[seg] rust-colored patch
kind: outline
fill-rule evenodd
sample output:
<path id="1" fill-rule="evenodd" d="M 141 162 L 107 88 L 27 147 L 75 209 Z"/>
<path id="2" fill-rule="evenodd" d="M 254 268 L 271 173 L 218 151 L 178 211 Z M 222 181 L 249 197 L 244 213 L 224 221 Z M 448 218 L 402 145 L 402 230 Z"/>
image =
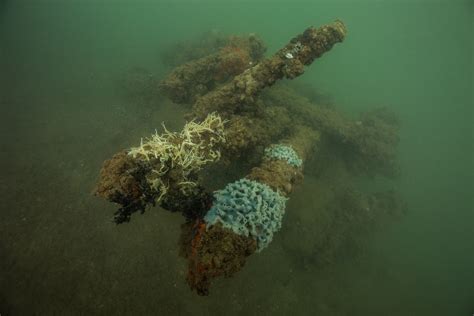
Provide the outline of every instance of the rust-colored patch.
<path id="1" fill-rule="evenodd" d="M 188 260 L 188 270 L 187 281 L 190 287 L 200 295 L 208 295 L 212 279 L 221 276 L 229 277 L 240 270 L 244 266 L 246 257 L 255 252 L 257 246 L 256 241 L 248 237 L 238 235 L 228 229 L 224 228 L 219 224 L 206 228 L 206 224 L 201 218 L 193 223 L 188 223 L 182 226 L 182 236 L 181 238 L 183 254 Z"/>

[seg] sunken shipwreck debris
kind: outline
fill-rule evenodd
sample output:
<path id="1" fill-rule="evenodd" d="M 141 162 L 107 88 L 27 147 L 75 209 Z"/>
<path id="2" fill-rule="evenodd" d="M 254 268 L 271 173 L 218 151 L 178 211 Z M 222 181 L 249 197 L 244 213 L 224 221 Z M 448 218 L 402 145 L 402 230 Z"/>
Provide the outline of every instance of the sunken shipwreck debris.
<path id="1" fill-rule="evenodd" d="M 303 74 L 305 67 L 343 41 L 346 35 L 346 26 L 338 20 L 330 24 L 309 28 L 289 41 L 285 46 L 269 57 L 264 57 L 265 47 L 262 40 L 255 35 L 225 38 L 220 35 L 208 41 L 199 41 L 199 53 L 195 56 L 181 56 L 183 63 L 177 66 L 160 83 L 157 88 L 172 100 L 188 109 L 186 116 L 189 120 L 180 132 L 171 132 L 163 124 L 163 130 L 137 142 L 137 146 L 120 152 L 104 162 L 95 194 L 121 206 L 115 214 L 115 223 L 128 222 L 135 211 L 143 212 L 151 205 L 158 205 L 172 212 L 181 212 L 187 221 L 181 226 L 180 250 L 189 263 L 187 282 L 199 295 L 208 295 L 212 280 L 221 276 L 230 277 L 244 267 L 247 256 L 265 251 L 282 226 L 287 202 L 296 185 L 303 183 L 303 166 L 315 169 L 312 165 L 315 161 L 324 166 L 344 155 L 345 173 L 392 176 L 396 174 L 396 151 L 399 125 L 396 117 L 385 108 L 365 113 L 357 120 L 347 118 L 334 108 L 315 104 L 286 85 L 276 83 L 281 79 L 293 79 Z M 383 193 L 357 194 L 347 184 L 339 192 L 336 185 L 333 194 L 339 202 L 326 209 L 328 218 L 337 215 L 337 220 L 330 221 L 333 229 L 320 239 L 332 241 L 331 235 L 349 231 L 357 233 L 367 224 L 378 220 L 377 212 L 394 215 L 400 212 L 401 206 L 394 194 Z M 211 193 L 200 175 L 201 171 L 212 164 L 214 168 L 238 164 L 241 156 L 255 157 L 256 164 L 235 181 L 231 181 L 220 190 Z M 332 166 L 316 173 L 331 179 Z M 314 255 L 312 251 L 320 251 L 326 245 L 320 241 L 307 255 Z M 329 242 L 326 247 L 340 248 L 341 242 Z M 336 249 L 327 249 L 323 255 L 336 253 Z M 344 220 L 346 215 L 357 220 Z M 208 47 L 203 47 L 202 43 L 210 43 Z"/>

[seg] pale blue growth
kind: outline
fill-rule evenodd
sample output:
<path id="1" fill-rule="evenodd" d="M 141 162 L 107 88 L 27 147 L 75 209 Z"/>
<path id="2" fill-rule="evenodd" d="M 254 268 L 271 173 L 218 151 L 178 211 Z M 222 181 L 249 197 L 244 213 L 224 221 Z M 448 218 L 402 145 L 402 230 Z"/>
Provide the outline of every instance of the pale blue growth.
<path id="1" fill-rule="evenodd" d="M 270 145 L 272 146 L 266 148 L 265 151 L 265 157 L 269 159 L 275 159 L 284 160 L 289 164 L 296 167 L 300 167 L 302 164 L 302 159 L 300 159 L 298 155 L 292 147 L 280 144 L 276 144 L 278 145 Z"/>
<path id="2" fill-rule="evenodd" d="M 213 225 L 220 222 L 224 227 L 230 229 L 237 234 L 254 238 L 257 242 L 257 250 L 258 252 L 265 248 L 272 240 L 273 234 L 281 228 L 281 224 L 285 210 L 286 198 L 274 191 L 268 186 L 264 184 L 244 178 L 229 184 L 222 190 L 217 191 L 213 194 L 215 199 L 212 207 L 205 216 L 204 219 L 208 225 Z"/>

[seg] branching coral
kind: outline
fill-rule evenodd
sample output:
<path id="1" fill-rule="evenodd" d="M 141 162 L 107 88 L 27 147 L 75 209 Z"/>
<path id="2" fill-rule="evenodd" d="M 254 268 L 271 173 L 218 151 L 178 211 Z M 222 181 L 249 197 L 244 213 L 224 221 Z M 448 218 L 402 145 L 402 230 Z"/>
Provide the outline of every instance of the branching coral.
<path id="1" fill-rule="evenodd" d="M 164 181 L 165 175 L 169 175 L 172 170 L 176 170 L 173 174 L 174 180 L 183 192 L 197 185 L 190 177 L 190 176 L 203 168 L 207 163 L 214 162 L 220 159 L 220 155 L 219 145 L 225 142 L 224 121 L 216 113 L 211 113 L 200 124 L 193 121 L 187 123 L 181 132 L 171 132 L 163 125 L 164 133 L 160 135 L 157 131 L 149 139 L 141 140 L 140 146 L 131 148 L 127 154 L 133 158 L 140 160 L 151 165 L 151 171 L 147 178 L 152 189 L 161 192 L 156 201 L 159 202 L 163 196 L 167 193 L 169 184 Z"/>
<path id="2" fill-rule="evenodd" d="M 161 204 L 171 211 L 181 210 L 186 217 L 193 218 L 207 209 L 209 196 L 196 181 L 198 172 L 207 164 L 221 159 L 220 148 L 226 140 L 224 129 L 224 122 L 217 114 L 211 113 L 200 123 L 193 121 L 187 123 L 181 132 L 171 132 L 163 125 L 164 133 L 160 135 L 156 132 L 149 139 L 141 140 L 140 146 L 131 148 L 126 152 L 121 152 L 105 162 L 101 170 L 97 187 L 96 194 L 121 205 L 120 209 L 115 213 L 114 221 L 118 223 L 129 221 L 131 214 L 137 211 L 143 212 L 147 205 Z"/>

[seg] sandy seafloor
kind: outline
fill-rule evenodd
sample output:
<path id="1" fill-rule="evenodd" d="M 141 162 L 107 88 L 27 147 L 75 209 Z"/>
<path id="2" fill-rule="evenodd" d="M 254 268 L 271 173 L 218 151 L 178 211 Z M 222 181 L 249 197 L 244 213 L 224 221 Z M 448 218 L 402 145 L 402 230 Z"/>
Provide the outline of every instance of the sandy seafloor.
<path id="1" fill-rule="evenodd" d="M 471 315 L 474 311 L 472 160 L 472 38 L 468 39 L 466 28 L 472 26 L 473 6 L 466 1 L 450 8 L 442 4 L 395 10 L 375 5 L 374 13 L 392 12 L 420 29 L 381 26 L 376 32 L 395 36 L 394 47 L 372 45 L 373 56 L 363 59 L 369 50 L 354 49 L 354 42 L 347 42 L 349 53 L 343 53 L 345 43 L 338 47 L 334 59 L 322 64 L 320 73 L 309 71 L 307 80 L 315 84 L 327 81 L 325 88 L 346 110 L 357 111 L 360 104 L 376 104 L 387 98 L 401 117 L 403 125 L 400 153 L 403 173 L 396 183 L 406 198 L 409 208 L 407 215 L 368 240 L 365 255 L 321 267 L 312 264 L 294 227 L 301 225 L 306 237 L 311 237 L 311 226 L 303 221 L 317 210 L 318 196 L 324 192 L 318 179 L 310 174 L 291 197 L 283 227 L 267 250 L 249 258 L 245 268 L 231 279 L 220 279 L 214 283 L 209 297 L 200 297 L 190 291 L 185 281 L 186 261 L 178 255 L 179 226 L 184 218 L 155 207 L 142 215 L 134 215 L 131 223 L 117 226 L 110 221 L 116 207 L 91 195 L 102 162 L 120 149 L 130 147 L 164 121 L 171 130 L 182 127 L 184 110 L 164 99 L 151 108 L 119 98 L 114 88 L 114 79 L 126 69 L 158 58 L 152 40 L 162 33 L 140 39 L 128 35 L 128 45 L 123 44 L 125 26 L 114 31 L 112 26 L 130 22 L 125 11 L 92 10 L 82 7 L 58 7 L 55 1 L 41 3 L 3 4 L 0 28 L 1 177 L 0 254 L 0 315 L 422 315 Z M 290 36 L 304 29 L 309 19 L 304 15 L 301 23 L 276 35 L 268 31 L 281 25 L 271 19 L 259 27 L 254 20 L 254 29 L 270 37 L 270 50 L 275 49 Z M 317 17 L 315 24 L 327 23 L 338 12 L 347 15 L 349 28 L 356 39 L 368 40 L 359 33 L 371 29 L 357 24 L 364 14 L 352 14 L 349 5 L 341 5 L 325 17 Z M 89 23 L 86 30 L 67 24 L 78 8 L 87 19 L 70 23 Z M 153 20 L 150 13 L 130 32 L 145 32 L 147 23 Z M 110 23 L 95 32 L 90 22 Z M 329 69 L 339 62 L 340 79 Z M 293 244 L 298 251 L 290 252 L 283 245 Z M 220 8 L 209 4 L 208 14 Z M 185 36 L 181 25 L 176 36 Z M 63 23 L 71 34 L 60 31 Z M 405 36 L 410 29 L 416 40 Z M 360 82 L 364 70 L 369 78 Z M 412 59 L 400 53 L 408 50 Z M 385 80 L 380 80 L 380 73 L 387 73 Z M 168 31 L 165 43 L 172 42 Z M 391 23 L 398 19 L 386 18 Z"/>

